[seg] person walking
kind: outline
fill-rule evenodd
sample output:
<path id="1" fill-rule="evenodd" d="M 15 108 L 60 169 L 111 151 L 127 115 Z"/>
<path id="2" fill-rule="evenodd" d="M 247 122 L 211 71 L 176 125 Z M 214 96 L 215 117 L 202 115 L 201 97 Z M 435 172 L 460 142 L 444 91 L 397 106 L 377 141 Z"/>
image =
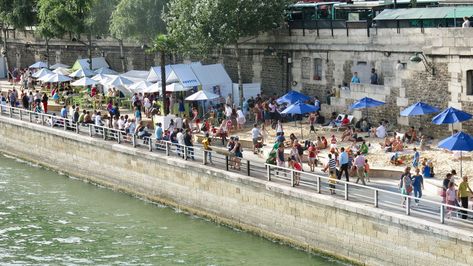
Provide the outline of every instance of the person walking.
<path id="1" fill-rule="evenodd" d="M 194 155 L 193 143 L 192 139 L 191 130 L 189 129 L 187 129 L 185 134 L 184 137 L 184 145 L 185 145 L 187 149 L 186 160 L 190 157 L 193 160 L 195 160 Z"/>
<path id="2" fill-rule="evenodd" d="M 211 145 L 211 139 L 209 133 L 206 133 L 205 136 L 204 140 L 202 142 L 204 150 L 205 156 L 205 164 L 210 163 L 211 165 L 215 165 L 214 164 L 212 160 L 212 148 L 210 147 Z"/>
<path id="3" fill-rule="evenodd" d="M 336 175 L 336 166 L 337 162 L 336 161 L 333 157 L 331 153 L 329 153 L 328 156 L 328 160 L 323 170 L 324 172 L 328 170 L 329 170 L 329 181 L 330 193 L 333 194 L 337 194 L 335 193 Z"/>
<path id="4" fill-rule="evenodd" d="M 259 141 L 262 136 L 262 135 L 257 123 L 255 123 L 251 132 L 252 137 L 253 149 L 253 153 L 255 154 L 259 154 Z"/>
<path id="5" fill-rule="evenodd" d="M 338 174 L 337 179 L 340 180 L 343 173 L 345 173 L 345 177 L 347 182 L 349 182 L 349 172 L 348 174 L 349 166 L 349 162 L 348 153 L 346 152 L 344 147 L 343 146 L 340 150 L 341 152 L 339 156 L 339 158 L 340 170 Z"/>
<path id="6" fill-rule="evenodd" d="M 415 170 L 415 174 L 416 175 L 412 176 L 412 184 L 414 193 L 414 197 L 416 197 L 415 202 L 418 207 L 419 204 L 419 200 L 422 196 L 422 191 L 424 187 L 423 178 L 421 174 L 420 175 L 420 170 L 421 169 L 417 168 Z"/>
<path id="7" fill-rule="evenodd" d="M 449 182 L 448 187 L 446 191 L 446 202 L 449 207 L 447 207 L 447 218 L 451 218 L 454 208 L 450 207 L 451 206 L 455 206 L 458 204 L 457 195 L 454 182 Z"/>
<path id="8" fill-rule="evenodd" d="M 473 192 L 469 185 L 467 176 L 464 176 L 463 179 L 458 188 L 458 199 L 460 199 L 462 209 L 463 208 L 468 209 L 469 205 L 469 200 L 468 200 L 469 193 L 472 193 L 473 193 Z M 461 210 L 462 215 L 462 219 L 467 219 L 468 215 L 467 216 L 467 211 Z"/>
<path id="9" fill-rule="evenodd" d="M 354 165 L 356 168 L 357 178 L 356 183 L 358 183 L 361 179 L 362 184 L 365 185 L 366 185 L 365 180 L 365 158 L 358 150 L 356 158 L 354 160 Z"/>
<path id="10" fill-rule="evenodd" d="M 412 169 L 410 167 L 406 167 L 404 172 L 401 176 L 401 178 L 399 186 L 402 196 L 403 195 L 409 196 L 411 194 L 412 190 L 412 182 L 410 170 Z M 406 200 L 407 197 L 402 197 L 402 205 L 404 208 Z"/>
<path id="11" fill-rule="evenodd" d="M 419 164 L 420 157 L 420 153 L 418 152 L 416 148 L 413 149 L 414 153 L 412 165 L 413 168 L 418 168 Z"/>

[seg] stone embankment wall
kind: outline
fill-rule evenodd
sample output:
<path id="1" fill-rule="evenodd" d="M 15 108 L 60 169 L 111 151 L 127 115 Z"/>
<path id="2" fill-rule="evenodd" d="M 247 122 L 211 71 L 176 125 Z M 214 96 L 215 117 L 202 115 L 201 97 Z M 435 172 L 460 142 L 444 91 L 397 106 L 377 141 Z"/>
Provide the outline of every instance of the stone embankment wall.
<path id="1" fill-rule="evenodd" d="M 467 265 L 473 265 L 473 247 L 471 234 L 449 227 L 401 215 L 395 215 L 367 206 L 332 198 L 328 195 L 317 194 L 278 184 L 206 167 L 197 163 L 185 161 L 129 147 L 37 125 L 0 117 L 0 146 L 3 151 L 14 155 L 107 187 L 170 205 L 233 226 L 267 237 L 283 241 L 308 250 L 318 250 L 364 264 L 371 265 Z"/>

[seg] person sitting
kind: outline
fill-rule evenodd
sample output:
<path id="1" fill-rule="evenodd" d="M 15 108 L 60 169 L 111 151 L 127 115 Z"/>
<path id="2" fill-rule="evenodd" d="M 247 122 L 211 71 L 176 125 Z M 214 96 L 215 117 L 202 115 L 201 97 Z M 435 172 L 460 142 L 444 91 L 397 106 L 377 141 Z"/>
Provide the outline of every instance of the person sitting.
<path id="1" fill-rule="evenodd" d="M 417 133 L 414 127 L 410 127 L 408 131 L 404 134 L 404 136 L 402 140 L 405 141 L 407 140 L 407 143 L 411 143 L 417 140 Z"/>
<path id="2" fill-rule="evenodd" d="M 350 124 L 350 118 L 349 120 L 348 115 L 345 115 L 343 119 L 342 118 L 340 126 L 343 127 L 344 127 Z"/>
<path id="3" fill-rule="evenodd" d="M 392 145 L 392 151 L 394 152 L 398 152 L 403 151 L 403 143 L 400 137 L 398 135 Z"/>
<path id="4" fill-rule="evenodd" d="M 386 137 L 386 127 L 385 127 L 383 122 L 380 122 L 378 127 L 376 128 L 372 128 L 371 131 L 371 136 L 373 137 L 380 138 L 382 139 Z"/>
<path id="5" fill-rule="evenodd" d="M 326 136 L 322 136 L 321 138 L 322 142 L 322 149 L 326 149 L 328 146 L 328 142 L 326 138 L 324 137 Z"/>
<path id="6" fill-rule="evenodd" d="M 361 154 L 366 155 L 368 154 L 368 146 L 364 140 L 363 143 L 361 145 L 359 150 Z"/>
<path id="7" fill-rule="evenodd" d="M 347 129 L 343 132 L 342 137 L 342 141 L 346 141 L 351 139 L 351 138 L 354 133 L 353 129 L 351 127 L 347 127 Z"/>

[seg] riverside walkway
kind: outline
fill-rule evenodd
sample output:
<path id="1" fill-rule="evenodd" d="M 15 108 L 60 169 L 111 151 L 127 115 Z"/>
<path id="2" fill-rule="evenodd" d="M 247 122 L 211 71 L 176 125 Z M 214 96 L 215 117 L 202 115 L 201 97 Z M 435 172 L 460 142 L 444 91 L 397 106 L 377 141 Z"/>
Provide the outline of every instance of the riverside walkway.
<path id="1" fill-rule="evenodd" d="M 334 190 L 336 194 L 330 195 L 330 181 L 326 175 L 314 173 L 296 171 L 292 169 L 274 166 L 250 158 L 241 160 L 241 170 L 231 169 L 232 157 L 221 153 L 205 151 L 200 147 L 196 146 L 192 147 L 183 146 L 165 141 L 157 141 L 153 139 L 137 139 L 135 135 L 130 136 L 121 131 L 105 127 L 90 124 L 86 125 L 74 123 L 72 120 L 46 114 L 38 113 L 19 108 L 13 108 L 9 106 L 0 106 L 0 116 L 12 119 L 54 128 L 60 131 L 69 131 L 110 142 L 114 142 L 120 145 L 125 145 L 155 153 L 194 161 L 199 164 L 205 164 L 209 167 L 236 173 L 271 182 L 276 182 L 283 185 L 291 186 L 309 193 L 317 194 L 328 202 L 338 199 L 349 201 L 371 208 L 375 208 L 385 211 L 385 215 L 396 217 L 400 215 L 410 216 L 434 223 L 447 225 L 449 230 L 462 229 L 461 232 L 472 232 L 473 225 L 473 211 L 440 203 L 433 200 L 423 198 L 419 199 L 419 205 L 414 204 L 415 197 L 402 195 L 391 186 L 380 183 L 373 182 L 366 186 L 340 180 L 336 181 Z M 209 164 L 206 154 L 211 152 L 213 164 Z M 300 176 L 300 185 L 295 187 L 295 179 Z M 467 215 L 468 219 L 461 219 L 460 216 L 462 211 Z M 469 235 L 473 238 L 473 232 Z"/>

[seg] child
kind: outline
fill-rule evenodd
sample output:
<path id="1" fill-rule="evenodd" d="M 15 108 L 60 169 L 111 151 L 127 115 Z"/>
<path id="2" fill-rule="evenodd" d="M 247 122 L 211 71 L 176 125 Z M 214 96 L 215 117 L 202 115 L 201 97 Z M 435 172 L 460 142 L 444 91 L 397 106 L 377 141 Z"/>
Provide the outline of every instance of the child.
<path id="1" fill-rule="evenodd" d="M 309 133 L 313 132 L 316 133 L 315 126 L 314 128 L 316 117 L 315 113 L 311 113 L 309 116 L 310 129 Z"/>
<path id="2" fill-rule="evenodd" d="M 330 143 L 331 143 L 330 147 L 333 148 L 337 148 L 337 140 L 335 136 L 336 135 L 332 135 Z"/>
<path id="3" fill-rule="evenodd" d="M 428 165 L 426 160 L 425 159 L 422 163 L 422 173 L 424 178 L 428 178 L 432 177 L 430 175 L 430 167 Z"/>
<path id="4" fill-rule="evenodd" d="M 457 195 L 454 182 L 450 182 L 448 185 L 448 189 L 446 191 L 446 200 L 448 205 L 455 206 L 457 205 Z M 447 209 L 447 218 L 451 218 L 451 214 L 453 210 L 453 208 L 449 207 Z"/>
<path id="5" fill-rule="evenodd" d="M 367 159 L 365 159 L 364 170 L 365 180 L 366 178 L 367 182 L 370 182 L 369 174 L 370 170 L 370 167 Z"/>
<path id="6" fill-rule="evenodd" d="M 314 143 L 311 143 L 308 149 L 309 154 L 308 157 L 308 162 L 310 169 L 311 172 L 314 172 L 317 164 L 317 155 L 318 151 Z"/>
<path id="7" fill-rule="evenodd" d="M 289 157 L 288 162 L 289 167 L 297 171 L 303 171 L 301 164 L 295 160 L 293 158 Z M 300 173 L 296 172 L 294 172 L 294 186 L 298 186 L 300 183 Z"/>
<path id="8" fill-rule="evenodd" d="M 429 161 L 428 165 L 430 169 L 430 177 L 434 178 L 433 177 L 435 176 L 433 162 L 431 161 Z"/>

